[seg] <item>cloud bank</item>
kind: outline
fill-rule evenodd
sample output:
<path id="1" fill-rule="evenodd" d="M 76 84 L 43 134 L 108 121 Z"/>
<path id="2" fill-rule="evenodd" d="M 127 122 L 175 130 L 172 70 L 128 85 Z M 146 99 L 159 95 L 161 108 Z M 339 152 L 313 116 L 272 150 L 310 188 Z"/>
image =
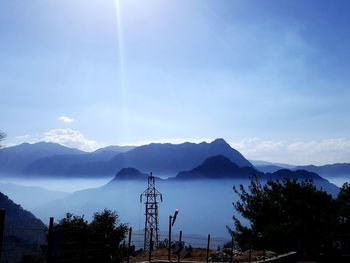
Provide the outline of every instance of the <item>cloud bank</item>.
<path id="1" fill-rule="evenodd" d="M 261 160 L 301 165 L 312 164 L 319 165 L 343 162 L 350 162 L 350 140 L 348 139 L 342 138 L 307 141 L 296 141 L 292 142 L 282 141 L 274 141 L 264 140 L 257 138 L 249 138 L 235 143 L 231 143 L 231 146 L 239 151 L 247 158 L 253 160 Z"/>
<path id="2" fill-rule="evenodd" d="M 99 146 L 97 142 L 93 140 L 91 140 L 87 138 L 78 130 L 73 130 L 68 128 L 66 129 L 53 129 L 44 133 L 44 140 L 49 142 L 58 143 L 65 146 L 75 148 L 77 148 L 84 151 L 92 151 L 98 149 Z"/>

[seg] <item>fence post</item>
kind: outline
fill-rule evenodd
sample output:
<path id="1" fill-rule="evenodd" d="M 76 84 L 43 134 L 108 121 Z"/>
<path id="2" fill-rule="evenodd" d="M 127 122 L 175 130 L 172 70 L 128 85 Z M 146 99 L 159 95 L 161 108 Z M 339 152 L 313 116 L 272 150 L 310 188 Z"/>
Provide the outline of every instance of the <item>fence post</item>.
<path id="1" fill-rule="evenodd" d="M 151 228 L 150 236 L 150 240 L 149 255 L 149 262 L 151 262 L 152 253 L 153 247 L 153 228 Z"/>
<path id="2" fill-rule="evenodd" d="M 49 225 L 48 236 L 48 243 L 47 258 L 47 262 L 50 263 L 52 262 L 52 258 L 53 242 L 53 236 L 54 238 L 53 232 L 53 228 L 54 218 L 52 217 L 50 217 Z"/>
<path id="3" fill-rule="evenodd" d="M 132 227 L 129 228 L 128 244 L 128 250 L 127 259 L 127 263 L 129 263 L 130 259 L 130 254 L 131 240 L 132 231 Z"/>
<path id="4" fill-rule="evenodd" d="M 181 244 L 182 240 L 182 231 L 180 231 L 179 242 L 179 246 L 183 245 Z M 180 262 L 180 255 L 181 249 L 178 253 L 178 262 Z"/>
<path id="5" fill-rule="evenodd" d="M 3 238 L 4 232 L 5 215 L 6 213 L 4 209 L 1 209 L 0 212 L 0 261 L 2 257 Z"/>
<path id="6" fill-rule="evenodd" d="M 209 256 L 210 242 L 210 234 L 208 234 L 208 240 L 207 247 L 206 262 L 208 263 L 209 261 Z"/>
<path id="7" fill-rule="evenodd" d="M 171 218 L 173 217 L 169 216 L 169 235 L 168 240 L 169 238 L 168 243 L 169 243 L 168 246 L 168 259 L 170 262 L 171 258 Z"/>
<path id="8" fill-rule="evenodd" d="M 263 252 L 263 260 L 265 263 L 266 259 L 266 250 L 264 247 Z"/>
<path id="9" fill-rule="evenodd" d="M 230 263 L 234 262 L 233 261 L 233 254 L 234 240 L 232 236 L 231 244 L 231 248 Z"/>
<path id="10" fill-rule="evenodd" d="M 249 244 L 249 263 L 251 262 L 252 250 L 251 244 Z"/>

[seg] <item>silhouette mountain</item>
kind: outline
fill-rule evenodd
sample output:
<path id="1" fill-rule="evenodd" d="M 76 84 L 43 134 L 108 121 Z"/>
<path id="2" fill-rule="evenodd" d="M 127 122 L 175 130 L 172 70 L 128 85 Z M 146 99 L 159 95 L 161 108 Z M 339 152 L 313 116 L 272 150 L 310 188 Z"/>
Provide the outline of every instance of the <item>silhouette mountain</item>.
<path id="1" fill-rule="evenodd" d="M 241 178 L 248 179 L 255 175 L 258 176 L 263 174 L 258 172 L 252 167 L 241 167 L 237 165 L 231 161 L 226 157 L 222 155 L 218 155 L 216 156 L 212 156 L 207 159 L 200 165 L 188 171 L 182 171 L 177 174 L 176 179 L 180 180 L 199 179 L 228 179 L 237 178 L 235 179 Z"/>
<path id="2" fill-rule="evenodd" d="M 78 166 L 89 166 L 90 163 L 94 163 L 108 161 L 117 154 L 122 153 L 134 148 L 133 146 L 107 146 L 109 147 L 102 148 L 90 153 L 76 154 L 56 155 L 39 159 L 34 161 L 28 165 L 23 169 L 23 173 L 27 175 L 33 175 L 38 176 L 43 175 L 68 176 L 68 177 L 72 175 L 72 167 Z M 86 175 L 80 173 L 74 175 L 82 176 Z"/>
<path id="3" fill-rule="evenodd" d="M 255 167 L 272 166 L 281 167 L 281 169 L 291 169 L 295 168 L 295 165 L 288 164 L 284 163 L 279 163 L 271 162 L 260 160 L 249 160 Z"/>
<path id="4" fill-rule="evenodd" d="M 115 156 L 115 155 L 119 153 L 123 153 L 133 149 L 134 148 L 136 147 L 132 146 L 123 146 L 111 145 L 113 146 L 109 146 L 102 148 L 101 148 L 91 153 L 92 156 L 98 160 L 102 161 L 104 160 L 108 160 Z"/>
<path id="5" fill-rule="evenodd" d="M 22 172 L 23 169 L 32 162 L 40 158 L 47 157 L 55 155 L 63 155 L 67 154 L 72 155 L 79 155 L 85 152 L 79 150 L 66 147 L 59 144 L 46 142 L 33 143 L 35 144 L 24 143 L 16 146 L 0 149 L 0 173 L 5 174 L 16 174 Z"/>
<path id="6" fill-rule="evenodd" d="M 232 148 L 222 139 L 217 139 L 210 143 L 203 142 L 198 144 L 192 143 L 173 144 L 167 143 L 164 144 L 154 143 L 147 145 L 137 147 L 123 154 L 119 154 L 103 165 L 99 170 L 100 173 L 107 173 L 127 167 L 133 167 L 142 171 L 151 171 L 157 174 L 168 175 L 175 175 L 178 171 L 192 168 L 201 163 L 207 158 L 214 155 L 222 154 L 240 166 L 251 166 L 250 162 L 245 159 L 240 153 Z M 77 169 L 73 171 L 77 173 L 82 171 L 87 172 L 95 167 L 73 167 Z"/>
<path id="7" fill-rule="evenodd" d="M 34 215 L 29 212 L 25 210 L 19 205 L 15 203 L 2 193 L 0 193 L 0 208 L 5 209 L 6 212 L 5 219 L 3 251 L 10 251 L 5 254 L 3 258 L 4 262 L 19 262 L 19 258 L 22 253 L 27 253 L 40 252 L 40 248 L 39 245 L 45 243 L 46 231 L 46 226 L 38 219 Z"/>
<path id="8" fill-rule="evenodd" d="M 338 163 L 334 164 L 330 164 L 321 166 L 310 165 L 304 166 L 298 166 L 294 169 L 303 169 L 312 172 L 314 172 L 322 176 L 331 177 L 342 177 L 346 176 L 350 179 L 350 163 Z"/>
<path id="9" fill-rule="evenodd" d="M 224 155 L 239 166 L 252 166 L 250 162 L 243 157 L 239 152 L 232 148 L 222 139 L 217 139 L 210 143 L 203 142 L 198 144 L 192 143 L 173 144 L 167 143 L 163 144 L 159 143 L 153 143 L 137 147 L 123 153 L 119 153 L 109 160 L 100 160 L 93 155 L 70 156 L 54 156 L 40 159 L 33 162 L 24 169 L 24 174 L 41 175 L 61 175 L 69 177 L 76 176 L 92 177 L 95 176 L 109 176 L 115 174 L 115 172 L 127 167 L 133 167 L 141 171 L 150 171 L 165 176 L 171 176 L 175 175 L 182 170 L 190 169 L 200 164 L 206 159 L 211 156 L 218 155 Z"/>
<path id="10" fill-rule="evenodd" d="M 263 173 L 252 167 L 240 167 L 222 155 L 214 156 L 207 159 L 200 165 L 190 170 L 181 172 L 172 180 L 192 180 L 215 179 L 252 179 L 256 176 L 259 180 L 281 180 L 286 179 L 302 181 L 307 180 L 312 180 L 317 187 L 326 191 L 334 195 L 338 194 L 339 188 L 322 177 L 315 173 L 304 170 L 298 170 L 294 171 L 287 169 L 281 169 L 272 173 Z"/>
<path id="11" fill-rule="evenodd" d="M 147 180 L 148 174 L 142 173 L 138 170 L 134 168 L 128 167 L 129 168 L 124 168 L 119 171 L 115 176 L 108 184 L 118 182 L 116 181 L 125 180 L 143 180 L 143 181 Z"/>
<path id="12" fill-rule="evenodd" d="M 285 169 L 289 169 L 290 168 L 286 168 L 274 165 L 255 165 L 255 168 L 260 171 L 266 173 L 271 173 L 275 172 L 279 170 Z"/>

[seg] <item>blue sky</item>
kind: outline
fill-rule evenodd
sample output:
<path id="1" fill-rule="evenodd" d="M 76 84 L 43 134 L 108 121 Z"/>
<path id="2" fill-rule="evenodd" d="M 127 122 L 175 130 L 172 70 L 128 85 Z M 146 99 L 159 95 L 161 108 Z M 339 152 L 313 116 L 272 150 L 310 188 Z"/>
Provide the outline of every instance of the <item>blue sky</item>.
<path id="1" fill-rule="evenodd" d="M 218 137 L 224 138 L 249 158 L 300 164 L 313 163 L 350 162 L 350 102 L 350 16 L 350 1 L 297 1 L 171 0 L 96 0 L 26 1 L 0 1 L 0 89 L 1 129 L 8 133 L 6 144 L 11 145 L 23 142 L 52 141 L 88 150 L 111 144 L 139 144 L 149 142 L 174 142 L 211 140 Z"/>

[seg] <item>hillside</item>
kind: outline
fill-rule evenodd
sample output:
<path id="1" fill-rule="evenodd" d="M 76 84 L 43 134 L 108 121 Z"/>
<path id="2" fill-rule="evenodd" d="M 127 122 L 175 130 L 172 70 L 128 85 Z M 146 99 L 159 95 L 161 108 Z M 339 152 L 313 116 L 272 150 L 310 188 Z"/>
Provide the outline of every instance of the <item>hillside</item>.
<path id="1" fill-rule="evenodd" d="M 144 181 L 147 180 L 148 174 L 142 173 L 138 170 L 134 168 L 130 168 L 124 168 L 119 171 L 115 176 L 108 184 L 117 183 L 115 182 L 126 180 L 140 180 Z"/>
<path id="2" fill-rule="evenodd" d="M 90 153 L 74 154 L 68 154 L 56 155 L 40 158 L 35 160 L 30 163 L 22 170 L 22 174 L 26 175 L 35 176 L 45 176 L 49 175 L 60 176 L 68 176 L 72 175 L 72 167 L 78 166 L 87 166 L 91 163 L 102 162 L 109 160 L 117 154 L 126 152 L 135 147 L 129 146 L 107 146 L 109 147 L 102 148 Z"/>
<path id="3" fill-rule="evenodd" d="M 69 155 L 65 155 L 42 158 L 31 163 L 24 170 L 24 174 L 37 176 L 40 175 L 46 176 L 55 175 L 61 175 L 69 177 L 81 177 L 110 176 L 122 169 L 128 167 L 132 167 L 142 171 L 152 172 L 164 176 L 175 176 L 180 170 L 190 169 L 198 165 L 210 156 L 219 155 L 224 155 L 241 167 L 248 166 L 252 166 L 250 162 L 243 157 L 239 152 L 232 148 L 222 139 L 217 139 L 210 143 L 203 142 L 198 144 L 192 143 L 172 144 L 168 143 L 162 144 L 158 143 L 154 143 L 133 148 L 127 152 L 117 153 L 109 160 L 98 158 L 97 153 L 85 154 L 77 156 Z"/>
<path id="4" fill-rule="evenodd" d="M 45 241 L 46 235 L 46 226 L 38 219 L 34 215 L 29 212 L 25 210 L 19 205 L 15 203 L 2 193 L 0 193 L 0 208 L 5 210 L 6 214 L 5 219 L 4 238 L 3 249 L 3 258 L 4 262 L 10 262 L 15 258 L 19 257 L 25 252 L 29 253 L 41 251 L 40 250 L 39 244 L 41 244 Z M 9 261 L 7 259 L 12 259 Z"/>
<path id="5" fill-rule="evenodd" d="M 348 177 L 350 180 L 350 163 L 337 163 L 335 164 L 331 164 L 320 166 L 311 165 L 303 166 L 298 166 L 294 169 L 303 169 L 312 172 L 314 172 L 322 176 L 331 177 Z"/>
<path id="6" fill-rule="evenodd" d="M 322 189 L 330 193 L 335 196 L 339 192 L 339 188 L 322 177 L 315 173 L 304 170 L 295 170 L 283 169 L 270 173 L 263 173 L 251 167 L 239 167 L 224 156 L 218 155 L 219 156 L 214 156 L 207 159 L 200 165 L 190 170 L 181 172 L 173 179 L 178 181 L 187 180 L 220 179 L 232 179 L 230 180 L 252 179 L 256 176 L 258 179 L 265 180 L 271 179 L 272 180 L 281 180 L 286 179 L 303 181 L 304 180 L 312 180 L 315 185 L 320 189 Z"/>
<path id="7" fill-rule="evenodd" d="M 260 176 L 263 174 L 258 172 L 252 167 L 241 167 L 234 163 L 229 159 L 222 155 L 213 156 L 206 159 L 203 163 L 196 167 L 188 171 L 182 171 L 177 174 L 176 180 L 182 180 L 205 179 L 248 179 L 255 175 Z"/>
<path id="8" fill-rule="evenodd" d="M 193 143 L 171 144 L 168 143 L 164 144 L 154 143 L 147 145 L 137 147 L 125 153 L 117 155 L 108 162 L 100 163 L 91 163 L 86 166 L 73 166 L 71 172 L 75 174 L 112 174 L 121 169 L 127 167 L 132 167 L 142 171 L 150 171 L 160 175 L 176 175 L 179 171 L 192 168 L 200 164 L 209 157 L 220 154 L 225 156 L 240 166 L 252 166 L 249 161 L 245 159 L 242 155 L 222 139 L 217 139 L 210 143 L 203 142 L 198 144 Z"/>
<path id="9" fill-rule="evenodd" d="M 70 148 L 54 143 L 42 142 L 33 144 L 25 143 L 16 146 L 0 149 L 0 174 L 16 174 L 21 173 L 24 168 L 32 162 L 38 159 L 55 155 L 77 155 L 85 153 L 77 149 Z"/>

